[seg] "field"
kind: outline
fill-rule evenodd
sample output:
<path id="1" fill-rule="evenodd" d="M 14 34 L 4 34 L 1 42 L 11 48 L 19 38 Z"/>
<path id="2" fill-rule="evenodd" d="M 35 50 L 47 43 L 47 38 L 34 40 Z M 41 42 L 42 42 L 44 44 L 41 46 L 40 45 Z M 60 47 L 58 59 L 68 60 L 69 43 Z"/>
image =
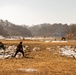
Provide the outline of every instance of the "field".
<path id="1" fill-rule="evenodd" d="M 56 42 L 58 43 L 52 42 L 45 42 L 35 41 L 25 40 L 24 42 L 23 40 L 23 45 L 28 45 L 29 47 L 28 51 L 29 50 L 31 50 L 35 47 L 40 47 L 40 50 L 38 51 L 33 51 L 29 52 L 29 53 L 28 57 L 25 52 L 25 56 L 27 57 L 23 58 L 14 58 L 4 59 L 0 60 L 0 75 L 76 75 L 76 59 L 74 58 L 70 58 L 65 56 L 61 56 L 58 52 L 59 51 L 57 47 L 58 46 L 62 47 L 63 46 L 76 46 L 76 42 L 64 42 L 66 43 L 62 42 Z M 17 45 L 19 42 L 18 40 L 16 41 L 17 40 L 13 41 L 9 41 L 1 40 L 5 45 L 13 45 L 13 44 Z M 51 47 L 51 50 L 46 49 L 48 48 Z"/>

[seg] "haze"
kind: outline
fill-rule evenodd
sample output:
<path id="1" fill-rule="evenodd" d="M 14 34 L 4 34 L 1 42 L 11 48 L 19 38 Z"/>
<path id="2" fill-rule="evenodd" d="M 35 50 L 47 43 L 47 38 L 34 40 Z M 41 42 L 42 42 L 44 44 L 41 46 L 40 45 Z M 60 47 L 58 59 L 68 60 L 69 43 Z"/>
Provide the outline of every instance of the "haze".
<path id="1" fill-rule="evenodd" d="M 76 23 L 76 0 L 0 0 L 0 19 L 5 20 L 7 20 L 13 23 L 21 25 L 23 24 L 28 25 L 33 25 L 43 23 L 68 23 L 66 24 Z"/>

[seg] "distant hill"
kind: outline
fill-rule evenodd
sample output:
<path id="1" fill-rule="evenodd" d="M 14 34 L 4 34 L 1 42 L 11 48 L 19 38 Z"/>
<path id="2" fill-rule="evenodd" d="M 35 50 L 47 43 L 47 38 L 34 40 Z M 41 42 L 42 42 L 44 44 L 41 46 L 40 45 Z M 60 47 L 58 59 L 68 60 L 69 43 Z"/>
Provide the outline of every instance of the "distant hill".
<path id="1" fill-rule="evenodd" d="M 28 37 L 35 36 L 47 36 L 47 37 L 51 36 L 56 37 L 60 37 L 64 36 L 68 38 L 68 39 L 72 39 L 72 38 L 76 39 L 76 24 L 72 24 L 70 25 L 58 23 L 53 24 L 45 23 L 31 26 L 21 25 L 16 25 L 12 23 L 8 22 L 10 21 L 4 20 L 6 21 L 0 20 L 0 35 L 7 36 L 24 36 Z"/>
<path id="2" fill-rule="evenodd" d="M 66 24 L 62 25 L 63 24 L 56 24 L 50 25 L 52 24 L 43 23 L 45 24 L 36 25 L 29 28 L 31 30 L 32 34 L 32 35 L 37 36 L 63 36 L 67 34 L 68 32 L 68 27 L 70 27 Z"/>
<path id="3" fill-rule="evenodd" d="M 47 36 L 60 37 L 64 36 L 68 38 L 69 39 L 76 39 L 76 24 L 67 25 L 67 24 L 56 23 L 54 24 L 44 23 L 42 24 L 36 25 L 29 27 L 29 29 L 31 32 L 33 36 Z"/>
<path id="4" fill-rule="evenodd" d="M 0 20 L 0 35 L 7 36 L 32 36 L 31 31 L 28 29 L 27 28 L 25 25 L 23 26 L 16 25 L 7 21 L 8 20 L 2 21 L 4 20 Z"/>

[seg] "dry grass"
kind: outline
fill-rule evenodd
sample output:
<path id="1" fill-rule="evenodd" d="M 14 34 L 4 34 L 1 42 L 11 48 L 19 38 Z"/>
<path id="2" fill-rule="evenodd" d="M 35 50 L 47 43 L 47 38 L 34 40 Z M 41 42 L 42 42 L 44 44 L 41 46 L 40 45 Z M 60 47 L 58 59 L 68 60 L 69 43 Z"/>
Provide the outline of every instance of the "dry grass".
<path id="1" fill-rule="evenodd" d="M 41 42 L 35 41 L 37 42 L 33 41 L 23 41 L 23 44 L 29 45 L 30 46 L 30 50 L 31 49 L 36 46 L 40 47 L 41 49 L 41 51 L 31 52 L 29 56 L 25 58 L 15 59 L 17 58 L 6 59 L 0 60 L 0 75 L 76 75 L 76 59 L 65 57 L 60 56 L 57 52 L 58 51 L 56 47 L 53 51 L 47 51 L 46 48 L 49 47 L 63 46 L 68 45 L 76 46 L 76 45 L 75 41 L 73 44 L 73 42 L 67 43 L 50 43 L 52 42 L 48 43 Z M 30 72 L 20 71 L 19 68 L 34 68 L 38 70 L 37 72 Z M 1 41 L 5 44 L 17 44 L 20 42 L 18 41 Z"/>

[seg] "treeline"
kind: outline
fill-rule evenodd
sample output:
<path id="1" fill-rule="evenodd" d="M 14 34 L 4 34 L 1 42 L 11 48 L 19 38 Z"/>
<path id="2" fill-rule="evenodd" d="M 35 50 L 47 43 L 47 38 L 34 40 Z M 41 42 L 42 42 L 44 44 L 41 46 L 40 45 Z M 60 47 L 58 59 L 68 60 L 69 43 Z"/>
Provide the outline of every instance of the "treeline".
<path id="1" fill-rule="evenodd" d="M 0 35 L 7 36 L 32 36 L 31 31 L 28 29 L 27 28 L 24 24 L 24 26 L 16 25 L 7 21 L 8 20 L 2 21 L 4 20 L 0 20 Z"/>
<path id="2" fill-rule="evenodd" d="M 43 24 L 37 25 L 30 27 L 29 28 L 33 36 L 49 36 L 47 37 L 51 36 L 56 37 L 60 37 L 64 36 L 68 38 L 69 39 L 76 39 L 76 24 L 67 25 L 67 24 L 56 23 L 54 24 L 45 23 Z"/>
<path id="3" fill-rule="evenodd" d="M 40 37 L 44 36 L 48 37 L 51 36 L 56 37 L 60 37 L 64 36 L 68 38 L 69 39 L 76 39 L 76 24 L 70 24 L 72 25 L 58 23 L 52 24 L 46 23 L 37 25 L 29 26 L 31 27 L 24 25 L 16 25 L 7 21 L 8 20 L 2 21 L 4 20 L 0 20 L 0 35 L 7 36 L 24 36 L 28 37 L 37 36 L 42 36 Z"/>

